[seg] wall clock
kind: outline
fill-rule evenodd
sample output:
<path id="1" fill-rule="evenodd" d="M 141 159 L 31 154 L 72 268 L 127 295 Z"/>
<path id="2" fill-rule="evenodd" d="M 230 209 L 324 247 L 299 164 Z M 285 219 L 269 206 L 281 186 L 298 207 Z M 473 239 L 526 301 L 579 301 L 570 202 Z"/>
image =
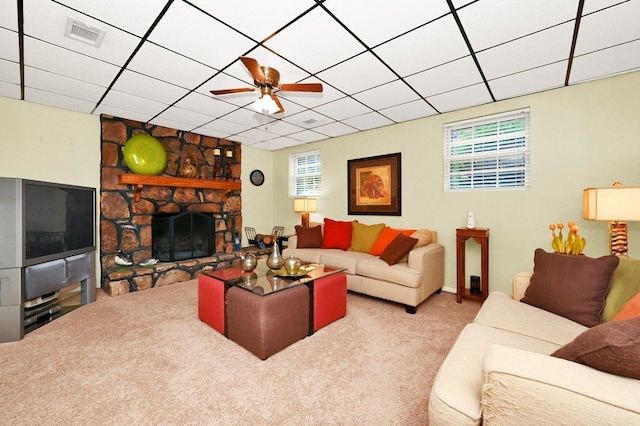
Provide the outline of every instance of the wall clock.
<path id="1" fill-rule="evenodd" d="M 253 185 L 258 186 L 262 185 L 264 182 L 264 175 L 262 171 L 260 170 L 253 170 L 250 174 L 250 180 Z"/>

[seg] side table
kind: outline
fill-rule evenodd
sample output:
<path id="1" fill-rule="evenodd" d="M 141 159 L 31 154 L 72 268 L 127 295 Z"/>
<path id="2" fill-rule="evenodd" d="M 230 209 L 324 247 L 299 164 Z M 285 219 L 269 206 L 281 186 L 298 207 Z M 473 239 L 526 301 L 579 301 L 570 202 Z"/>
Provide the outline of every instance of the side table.
<path id="1" fill-rule="evenodd" d="M 490 230 L 487 228 L 476 228 L 472 229 L 464 228 L 456 228 L 456 249 L 457 271 L 457 303 L 461 303 L 463 297 L 468 298 L 476 299 L 482 302 L 488 297 L 489 281 L 489 236 Z M 466 242 L 470 237 L 481 246 L 481 294 L 472 294 L 469 289 L 465 288 L 465 274 L 466 258 L 465 254 Z"/>

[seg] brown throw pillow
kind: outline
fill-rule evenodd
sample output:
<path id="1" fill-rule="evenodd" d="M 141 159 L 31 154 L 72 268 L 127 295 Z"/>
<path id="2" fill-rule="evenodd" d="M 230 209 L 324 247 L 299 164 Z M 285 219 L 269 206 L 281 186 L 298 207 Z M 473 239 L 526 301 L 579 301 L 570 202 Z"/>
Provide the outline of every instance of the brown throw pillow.
<path id="1" fill-rule="evenodd" d="M 418 241 L 418 239 L 409 237 L 401 233 L 399 233 L 385 249 L 379 258 L 391 265 L 398 263 L 404 256 L 410 252 Z"/>
<path id="2" fill-rule="evenodd" d="M 323 239 L 320 225 L 312 227 L 304 227 L 296 224 L 295 228 L 296 234 L 298 238 L 296 248 L 320 248 L 323 243 Z"/>
<path id="3" fill-rule="evenodd" d="M 619 259 L 612 255 L 595 258 L 579 255 L 570 255 L 555 253 L 548 253 L 541 249 L 536 249 L 534 257 L 534 269 L 530 284 L 521 301 L 567 318 L 588 327 L 597 326 L 601 321 L 601 314 L 605 301 L 605 296 L 609 288 L 612 274 L 618 265 Z"/>
<path id="4" fill-rule="evenodd" d="M 640 318 L 633 318 L 622 321 L 615 321 L 599 325 L 588 330 L 578 336 L 571 342 L 555 351 L 552 356 L 583 364 L 604 372 L 640 380 Z"/>

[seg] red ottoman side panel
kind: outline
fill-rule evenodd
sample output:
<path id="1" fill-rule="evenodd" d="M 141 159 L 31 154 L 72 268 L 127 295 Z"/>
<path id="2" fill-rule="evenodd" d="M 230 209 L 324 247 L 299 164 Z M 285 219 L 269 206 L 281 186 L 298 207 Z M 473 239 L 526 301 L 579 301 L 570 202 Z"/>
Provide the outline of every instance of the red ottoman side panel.
<path id="1" fill-rule="evenodd" d="M 343 273 L 338 273 L 314 281 L 314 332 L 334 321 L 343 317 L 346 315 L 346 304 L 347 290 L 346 275 Z"/>
<path id="2" fill-rule="evenodd" d="M 217 279 L 205 275 L 201 275 L 198 280 L 198 315 L 200 320 L 206 323 L 219 332 L 225 335 L 225 315 L 224 292 L 224 283 Z"/>

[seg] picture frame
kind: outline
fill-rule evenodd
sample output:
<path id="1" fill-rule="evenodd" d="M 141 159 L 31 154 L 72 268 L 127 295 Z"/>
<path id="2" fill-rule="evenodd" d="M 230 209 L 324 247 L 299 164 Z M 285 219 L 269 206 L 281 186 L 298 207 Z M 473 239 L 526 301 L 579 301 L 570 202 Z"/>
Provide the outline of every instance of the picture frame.
<path id="1" fill-rule="evenodd" d="M 348 215 L 378 215 L 401 216 L 401 153 L 393 153 L 384 155 L 348 160 Z"/>

